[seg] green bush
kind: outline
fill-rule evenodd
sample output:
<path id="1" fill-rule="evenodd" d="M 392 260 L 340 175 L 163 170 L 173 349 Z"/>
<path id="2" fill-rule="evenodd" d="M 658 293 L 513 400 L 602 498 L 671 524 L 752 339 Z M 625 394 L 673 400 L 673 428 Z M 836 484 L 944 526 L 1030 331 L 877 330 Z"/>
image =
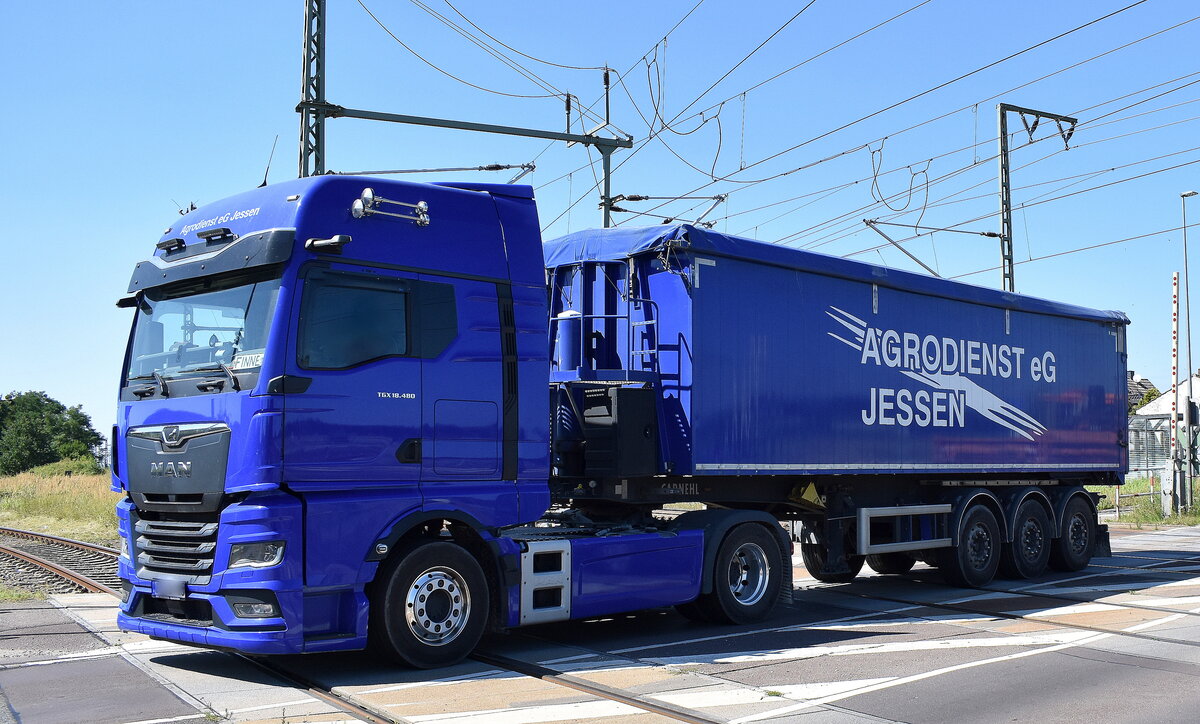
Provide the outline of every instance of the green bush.
<path id="1" fill-rule="evenodd" d="M 27 472 L 34 476 L 46 478 L 57 476 L 90 475 L 104 474 L 105 470 L 92 456 L 85 456 L 66 459 L 38 466 L 31 469 Z"/>

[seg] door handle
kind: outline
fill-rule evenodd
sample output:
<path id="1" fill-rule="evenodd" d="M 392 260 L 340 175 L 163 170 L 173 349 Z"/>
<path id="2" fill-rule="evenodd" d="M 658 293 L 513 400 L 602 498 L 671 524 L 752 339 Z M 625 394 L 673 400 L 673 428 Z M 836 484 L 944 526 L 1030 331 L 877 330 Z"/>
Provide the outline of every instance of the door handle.
<path id="1" fill-rule="evenodd" d="M 422 459 L 422 450 L 421 439 L 417 438 L 409 438 L 400 445 L 396 452 L 396 456 L 399 462 L 405 464 L 421 463 Z"/>

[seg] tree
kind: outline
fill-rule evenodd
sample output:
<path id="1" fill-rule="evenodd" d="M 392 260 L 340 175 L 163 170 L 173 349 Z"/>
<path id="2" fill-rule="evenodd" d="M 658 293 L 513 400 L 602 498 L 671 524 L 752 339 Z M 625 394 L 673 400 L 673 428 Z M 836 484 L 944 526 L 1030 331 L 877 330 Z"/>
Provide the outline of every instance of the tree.
<path id="1" fill-rule="evenodd" d="M 103 442 L 102 436 L 92 427 L 90 419 L 78 405 L 69 408 L 42 392 L 11 392 L 0 399 L 0 474 L 10 475 L 22 472 L 36 466 L 69 458 L 84 457 L 92 454 L 92 450 Z"/>
<path id="2" fill-rule="evenodd" d="M 1162 393 L 1156 389 L 1152 384 L 1147 391 L 1143 395 L 1140 400 L 1130 405 L 1128 412 L 1129 415 L 1132 415 L 1139 409 L 1160 397 Z"/>

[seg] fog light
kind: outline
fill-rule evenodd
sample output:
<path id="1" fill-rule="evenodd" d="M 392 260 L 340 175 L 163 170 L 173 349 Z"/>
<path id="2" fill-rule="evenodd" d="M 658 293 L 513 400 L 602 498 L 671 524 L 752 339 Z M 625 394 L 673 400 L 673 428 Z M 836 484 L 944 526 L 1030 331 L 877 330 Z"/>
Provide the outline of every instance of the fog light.
<path id="1" fill-rule="evenodd" d="M 266 567 L 278 564 L 282 559 L 285 546 L 285 541 L 270 541 L 264 542 L 237 544 L 231 546 L 229 562 L 229 568 L 246 567 Z"/>
<path id="2" fill-rule="evenodd" d="M 128 581 L 122 580 L 119 591 L 119 596 L 122 603 L 128 603 L 132 590 L 132 584 Z"/>
<path id="3" fill-rule="evenodd" d="M 233 604 L 233 608 L 235 615 L 241 618 L 261 618 L 274 617 L 278 615 L 275 606 L 270 603 L 252 602 L 250 603 L 237 603 Z"/>

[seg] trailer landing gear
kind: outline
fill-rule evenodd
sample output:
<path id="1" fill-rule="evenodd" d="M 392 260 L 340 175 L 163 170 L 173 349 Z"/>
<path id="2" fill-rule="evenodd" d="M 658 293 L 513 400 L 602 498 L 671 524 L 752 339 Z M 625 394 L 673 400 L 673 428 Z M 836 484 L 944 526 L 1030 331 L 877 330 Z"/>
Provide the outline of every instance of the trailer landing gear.
<path id="1" fill-rule="evenodd" d="M 881 574 L 904 574 L 913 568 L 916 562 L 915 558 L 909 553 L 882 553 L 866 555 L 866 563 L 874 571 Z"/>
<path id="2" fill-rule="evenodd" d="M 801 536 L 800 549 L 803 562 L 810 575 L 819 581 L 829 583 L 844 583 L 852 581 L 861 570 L 866 558 L 862 555 L 845 554 L 845 568 L 841 570 L 829 570 L 828 564 L 837 564 L 836 560 L 829 560 L 828 547 L 821 526 L 805 523 Z M 845 541 L 838 551 L 845 551 Z"/>

